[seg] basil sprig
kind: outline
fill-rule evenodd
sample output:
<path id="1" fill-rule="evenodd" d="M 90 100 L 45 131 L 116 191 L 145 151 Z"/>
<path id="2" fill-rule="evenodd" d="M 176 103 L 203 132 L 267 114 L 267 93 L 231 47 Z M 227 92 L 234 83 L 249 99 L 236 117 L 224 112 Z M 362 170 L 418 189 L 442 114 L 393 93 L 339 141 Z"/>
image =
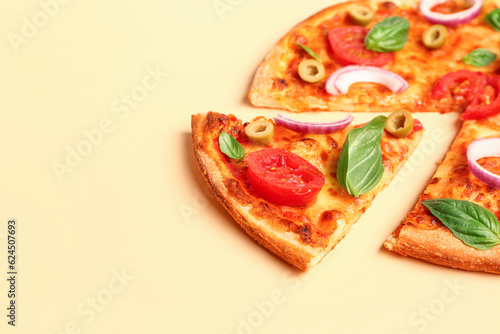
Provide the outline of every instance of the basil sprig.
<path id="1" fill-rule="evenodd" d="M 486 250 L 500 244 L 500 225 L 498 220 L 492 212 L 474 203 L 462 200 L 446 199 L 433 199 L 420 202 L 431 211 L 431 213 L 443 223 L 453 234 L 467 245 L 480 250 Z"/>
<path id="2" fill-rule="evenodd" d="M 321 63 L 322 62 L 319 56 L 313 51 L 308 47 L 299 43 L 294 43 L 306 51 L 308 54 L 319 62 Z"/>
<path id="3" fill-rule="evenodd" d="M 350 130 L 348 133 L 347 138 L 342 148 L 337 167 L 337 179 L 341 185 L 346 189 L 351 196 L 357 197 L 373 189 L 379 183 L 383 176 L 384 172 L 384 167 L 382 162 L 381 147 L 381 139 L 387 119 L 385 116 L 378 116 L 362 127 Z"/>
<path id="4" fill-rule="evenodd" d="M 410 25 L 407 19 L 397 16 L 392 16 L 377 23 L 368 33 L 365 38 L 364 42 L 367 49 L 379 52 L 392 52 L 401 50 L 403 48 L 407 41 Z"/>
<path id="5" fill-rule="evenodd" d="M 500 31 L 500 8 L 496 8 L 486 15 L 485 18 L 486 22 L 491 26 L 497 31 Z"/>
<path id="6" fill-rule="evenodd" d="M 496 59 L 497 55 L 494 53 L 486 49 L 480 48 L 478 48 L 472 51 L 462 58 L 462 62 L 466 64 L 471 65 L 477 67 L 483 67 L 488 65 Z"/>
<path id="7" fill-rule="evenodd" d="M 243 159 L 245 156 L 245 151 L 242 145 L 233 137 L 227 133 L 222 131 L 219 136 L 219 147 L 221 151 L 229 157 L 233 159 Z"/>

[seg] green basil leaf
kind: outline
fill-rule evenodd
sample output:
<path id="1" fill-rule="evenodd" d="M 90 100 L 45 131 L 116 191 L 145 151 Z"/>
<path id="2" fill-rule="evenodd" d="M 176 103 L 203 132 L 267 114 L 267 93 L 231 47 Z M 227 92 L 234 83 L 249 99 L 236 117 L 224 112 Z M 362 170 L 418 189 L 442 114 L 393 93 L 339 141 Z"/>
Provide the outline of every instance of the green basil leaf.
<path id="1" fill-rule="evenodd" d="M 308 54 L 319 62 L 322 63 L 321 59 L 320 58 L 316 53 L 306 46 L 296 42 L 295 44 L 297 45 L 306 51 Z"/>
<path id="2" fill-rule="evenodd" d="M 362 127 L 350 130 L 348 133 L 347 138 L 342 148 L 337 167 L 337 179 L 341 185 L 348 191 L 351 196 L 357 197 L 373 189 L 379 183 L 383 176 L 384 172 L 384 167 L 382 162 L 381 147 L 381 139 L 387 119 L 385 116 L 378 116 Z"/>
<path id="3" fill-rule="evenodd" d="M 485 19 L 488 24 L 493 27 L 496 31 L 500 31 L 500 8 L 496 8 L 486 15 Z"/>
<path id="4" fill-rule="evenodd" d="M 466 64 L 471 65 L 477 67 L 482 67 L 486 66 L 495 60 L 497 56 L 496 54 L 486 49 L 480 48 L 478 48 L 472 51 L 462 58 L 462 62 Z"/>
<path id="5" fill-rule="evenodd" d="M 364 42 L 367 49 L 380 52 L 392 52 L 401 50 L 404 46 L 406 44 L 410 25 L 407 19 L 397 16 L 392 16 L 377 23 L 367 34 Z"/>
<path id="6" fill-rule="evenodd" d="M 242 159 L 245 155 L 245 151 L 242 145 L 233 137 L 227 133 L 222 131 L 219 136 L 219 147 L 221 151 L 229 157 L 233 159 Z"/>
<path id="7" fill-rule="evenodd" d="M 483 207 L 471 202 L 461 200 L 447 199 L 433 199 L 420 202 L 431 211 L 431 213 L 443 223 L 453 234 L 467 245 L 480 250 L 486 250 L 500 244 L 500 225 L 498 220 L 492 212 Z"/>

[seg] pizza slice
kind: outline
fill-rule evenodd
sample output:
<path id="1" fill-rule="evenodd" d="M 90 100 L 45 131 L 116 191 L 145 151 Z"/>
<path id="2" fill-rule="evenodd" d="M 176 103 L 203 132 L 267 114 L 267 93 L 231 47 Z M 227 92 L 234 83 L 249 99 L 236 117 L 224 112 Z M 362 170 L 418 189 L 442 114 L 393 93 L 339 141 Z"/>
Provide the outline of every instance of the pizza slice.
<path id="1" fill-rule="evenodd" d="M 481 271 L 495 273 L 500 273 L 500 227 L 498 220 L 500 213 L 500 164 L 500 114 L 479 120 L 469 120 L 465 122 L 444 159 L 420 196 L 417 204 L 384 244 L 387 249 L 403 255 L 413 257 L 440 265 L 472 271 Z"/>
<path id="2" fill-rule="evenodd" d="M 194 151 L 201 172 L 215 196 L 236 221 L 252 238 L 282 259 L 302 270 L 310 269 L 322 260 L 339 242 L 353 225 L 370 206 L 377 194 L 385 188 L 411 155 L 423 135 L 422 124 L 416 120 L 409 127 L 387 127 L 394 135 L 383 129 L 386 124 L 393 123 L 394 119 L 378 116 L 364 126 L 351 126 L 352 116 L 332 124 L 305 123 L 279 117 L 274 120 L 258 117 L 252 122 L 244 123 L 232 115 L 210 112 L 192 116 L 192 139 Z M 317 132 L 332 131 L 332 127 L 336 132 L 323 134 Z M 407 133 L 398 133 L 403 128 Z M 311 130 L 317 134 L 308 134 Z"/>
<path id="3" fill-rule="evenodd" d="M 397 1 L 371 0 L 359 0 L 336 4 L 315 14 L 296 25 L 273 46 L 258 68 L 248 93 L 249 101 L 256 107 L 278 108 L 298 112 L 314 110 L 335 110 L 353 112 L 385 112 L 387 108 L 406 109 L 412 112 L 442 112 L 463 111 L 464 105 L 460 99 L 466 92 L 455 91 L 458 98 L 439 101 L 430 93 L 435 82 L 448 73 L 462 70 L 478 72 L 493 73 L 498 69 L 500 57 L 493 61 L 469 64 L 463 61 L 464 57 L 476 49 L 491 56 L 500 55 L 500 33 L 491 27 L 485 19 L 486 15 L 500 5 L 499 0 L 485 0 L 469 9 L 467 1 L 441 1 L 431 9 L 434 14 L 422 13 L 419 0 Z M 441 15 L 440 20 L 445 21 L 442 16 L 464 15 L 456 12 L 475 10 L 477 15 L 468 14 L 472 20 L 457 26 L 433 25 L 425 15 Z"/>

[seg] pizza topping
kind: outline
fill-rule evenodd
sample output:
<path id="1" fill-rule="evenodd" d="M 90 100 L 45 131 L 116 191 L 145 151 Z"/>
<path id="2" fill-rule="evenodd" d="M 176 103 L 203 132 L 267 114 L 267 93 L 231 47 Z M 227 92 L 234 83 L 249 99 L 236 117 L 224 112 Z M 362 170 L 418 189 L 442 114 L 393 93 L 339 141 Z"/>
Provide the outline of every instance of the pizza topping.
<path id="1" fill-rule="evenodd" d="M 348 11 L 350 17 L 354 24 L 362 26 L 365 26 L 372 21 L 374 16 L 374 12 L 372 9 L 362 6 L 356 6 L 356 5 L 351 7 Z"/>
<path id="2" fill-rule="evenodd" d="M 431 199 L 420 202 L 428 208 L 432 214 L 442 222 L 453 234 L 467 245 L 480 250 L 486 250 L 500 244 L 500 225 L 496 216 L 490 211 L 483 207 L 471 202 L 461 200 L 449 199 Z"/>
<path id="3" fill-rule="evenodd" d="M 392 16 L 376 24 L 367 34 L 364 41 L 366 48 L 369 50 L 381 52 L 393 52 L 402 50 L 407 41 L 410 25 L 407 19 L 397 16 Z"/>
<path id="4" fill-rule="evenodd" d="M 343 129 L 353 121 L 354 117 L 350 114 L 344 119 L 332 122 L 320 123 L 298 121 L 287 117 L 281 114 L 278 114 L 278 117 L 274 118 L 275 122 L 279 125 L 286 128 L 297 132 L 309 134 L 327 134 L 335 132 Z"/>
<path id="5" fill-rule="evenodd" d="M 252 186 L 263 198 L 274 204 L 292 206 L 305 204 L 315 199 L 325 182 L 325 176 L 315 167 L 307 161 L 299 156 L 283 149 L 267 148 L 250 153 L 247 158 L 248 166 L 249 179 Z"/>
<path id="6" fill-rule="evenodd" d="M 245 127 L 245 132 L 251 142 L 255 144 L 264 146 L 269 144 L 272 141 L 274 133 L 274 127 L 272 123 L 267 120 L 259 120 L 253 122 L 249 124 Z"/>
<path id="7" fill-rule="evenodd" d="M 444 25 L 436 24 L 430 27 L 426 30 L 422 36 L 422 41 L 425 46 L 429 48 L 436 49 L 441 48 L 444 44 L 446 40 L 447 36 L 447 29 Z"/>
<path id="8" fill-rule="evenodd" d="M 482 119 L 500 113 L 500 76 L 492 74 L 487 74 L 480 72 L 476 72 L 465 70 L 460 70 L 455 72 L 450 72 L 438 80 L 432 89 L 431 94 L 432 98 L 438 100 L 451 97 L 464 100 L 468 104 L 461 118 L 465 120 L 470 119 Z"/>
<path id="9" fill-rule="evenodd" d="M 221 130 L 219 137 L 219 149 L 226 155 L 230 158 L 240 160 L 245 157 L 245 151 L 242 145 L 233 137 L 227 133 Z"/>
<path id="10" fill-rule="evenodd" d="M 429 22 L 437 24 L 441 24 L 446 26 L 453 27 L 461 24 L 466 23 L 477 17 L 481 10 L 483 1 L 481 0 L 472 0 L 474 5 L 464 10 L 448 14 L 437 12 L 432 9 L 437 5 L 444 3 L 447 0 L 422 0 L 420 4 L 420 10 L 423 15 Z"/>
<path id="11" fill-rule="evenodd" d="M 342 66 L 352 65 L 383 66 L 392 61 L 394 55 L 391 53 L 382 53 L 370 50 L 367 49 L 364 43 L 366 35 L 368 34 L 368 29 L 360 26 L 350 26 L 346 27 L 340 27 L 330 30 L 328 34 L 328 39 L 334 55 Z"/>
<path id="12" fill-rule="evenodd" d="M 483 77 L 477 72 L 466 70 L 460 70 L 458 71 L 448 73 L 438 80 L 432 89 L 431 94 L 432 98 L 439 100 L 445 98 L 450 97 L 452 93 L 457 96 L 463 97 L 470 104 L 478 93 L 478 89 L 482 84 Z"/>
<path id="13" fill-rule="evenodd" d="M 306 46 L 302 44 L 296 42 L 295 44 L 302 48 L 304 50 L 312 57 L 316 60 L 321 63 L 321 60 L 319 56 L 312 50 Z"/>
<path id="14" fill-rule="evenodd" d="M 414 125 L 413 118 L 410 112 L 406 110 L 398 110 L 393 112 L 388 116 L 386 125 L 385 126 L 385 130 L 391 134 L 396 137 L 401 138 L 408 136 L 413 131 Z"/>
<path id="15" fill-rule="evenodd" d="M 400 93 L 407 89 L 409 85 L 402 77 L 391 71 L 371 66 L 361 66 L 351 65 L 342 68 L 334 72 L 326 81 L 326 91 L 332 95 L 346 94 L 352 84 L 360 82 L 370 82 L 384 85 L 393 92 Z"/>
<path id="16" fill-rule="evenodd" d="M 466 64 L 471 65 L 477 67 L 483 67 L 488 65 L 496 59 L 497 55 L 494 53 L 486 49 L 482 48 L 477 48 L 469 53 L 460 60 Z"/>
<path id="17" fill-rule="evenodd" d="M 500 113 L 500 76 L 491 74 L 489 75 L 477 73 L 482 80 L 478 80 L 481 84 L 475 89 L 479 91 L 478 94 L 467 107 L 465 111 L 460 117 L 465 120 L 472 119 L 483 119 Z M 485 81 L 485 85 L 481 83 Z"/>
<path id="18" fill-rule="evenodd" d="M 497 31 L 500 31 L 500 8 L 496 8 L 486 15 L 485 19 L 487 23 Z"/>
<path id="19" fill-rule="evenodd" d="M 479 159 L 487 157 L 500 157 L 500 137 L 493 137 L 489 138 L 484 138 L 473 141 L 467 148 L 467 159 L 470 172 L 481 182 L 495 189 L 500 189 L 500 176 L 482 167 L 478 162 Z"/>
<path id="20" fill-rule="evenodd" d="M 357 197 L 375 188 L 382 178 L 384 173 L 384 166 L 382 161 L 381 146 L 381 139 L 387 119 L 385 116 L 378 116 L 362 127 L 353 129 L 348 132 L 347 138 L 342 148 L 337 167 L 337 179 L 342 187 L 346 189 L 351 196 Z"/>
<path id="21" fill-rule="evenodd" d="M 303 80 L 310 83 L 314 83 L 319 81 L 324 78 L 325 73 L 325 69 L 322 63 L 314 59 L 306 59 L 299 64 L 298 71 L 300 77 Z"/>

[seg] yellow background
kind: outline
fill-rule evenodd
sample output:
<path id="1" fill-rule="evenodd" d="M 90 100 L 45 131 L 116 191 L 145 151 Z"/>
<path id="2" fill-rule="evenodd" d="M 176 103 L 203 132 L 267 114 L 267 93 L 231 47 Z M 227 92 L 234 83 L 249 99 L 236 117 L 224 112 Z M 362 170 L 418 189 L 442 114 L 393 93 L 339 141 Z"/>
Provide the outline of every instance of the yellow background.
<path id="1" fill-rule="evenodd" d="M 1 332 L 38 334 L 83 333 L 382 333 L 404 334 L 425 333 L 500 333 L 498 314 L 500 295 L 498 276 L 443 268 L 389 253 L 381 245 L 414 203 L 458 129 L 457 116 L 417 115 L 427 128 L 423 143 L 396 183 L 380 195 L 351 232 L 318 267 L 306 275 L 295 270 L 252 241 L 209 194 L 193 157 L 190 136 L 190 114 L 212 110 L 235 114 L 246 121 L 260 114 L 272 117 L 277 111 L 252 108 L 245 97 L 256 67 L 274 43 L 296 23 L 332 3 L 328 1 L 201 0 L 191 1 L 152 0 L 136 1 L 57 0 L 21 1 L 5 3 L 0 14 L 0 171 L 0 273 Z M 7 220 L 17 219 L 17 327 L 7 326 Z M 301 114 L 302 119 L 334 119 L 339 113 Z M 368 121 L 374 115 L 356 114 L 355 122 Z"/>

